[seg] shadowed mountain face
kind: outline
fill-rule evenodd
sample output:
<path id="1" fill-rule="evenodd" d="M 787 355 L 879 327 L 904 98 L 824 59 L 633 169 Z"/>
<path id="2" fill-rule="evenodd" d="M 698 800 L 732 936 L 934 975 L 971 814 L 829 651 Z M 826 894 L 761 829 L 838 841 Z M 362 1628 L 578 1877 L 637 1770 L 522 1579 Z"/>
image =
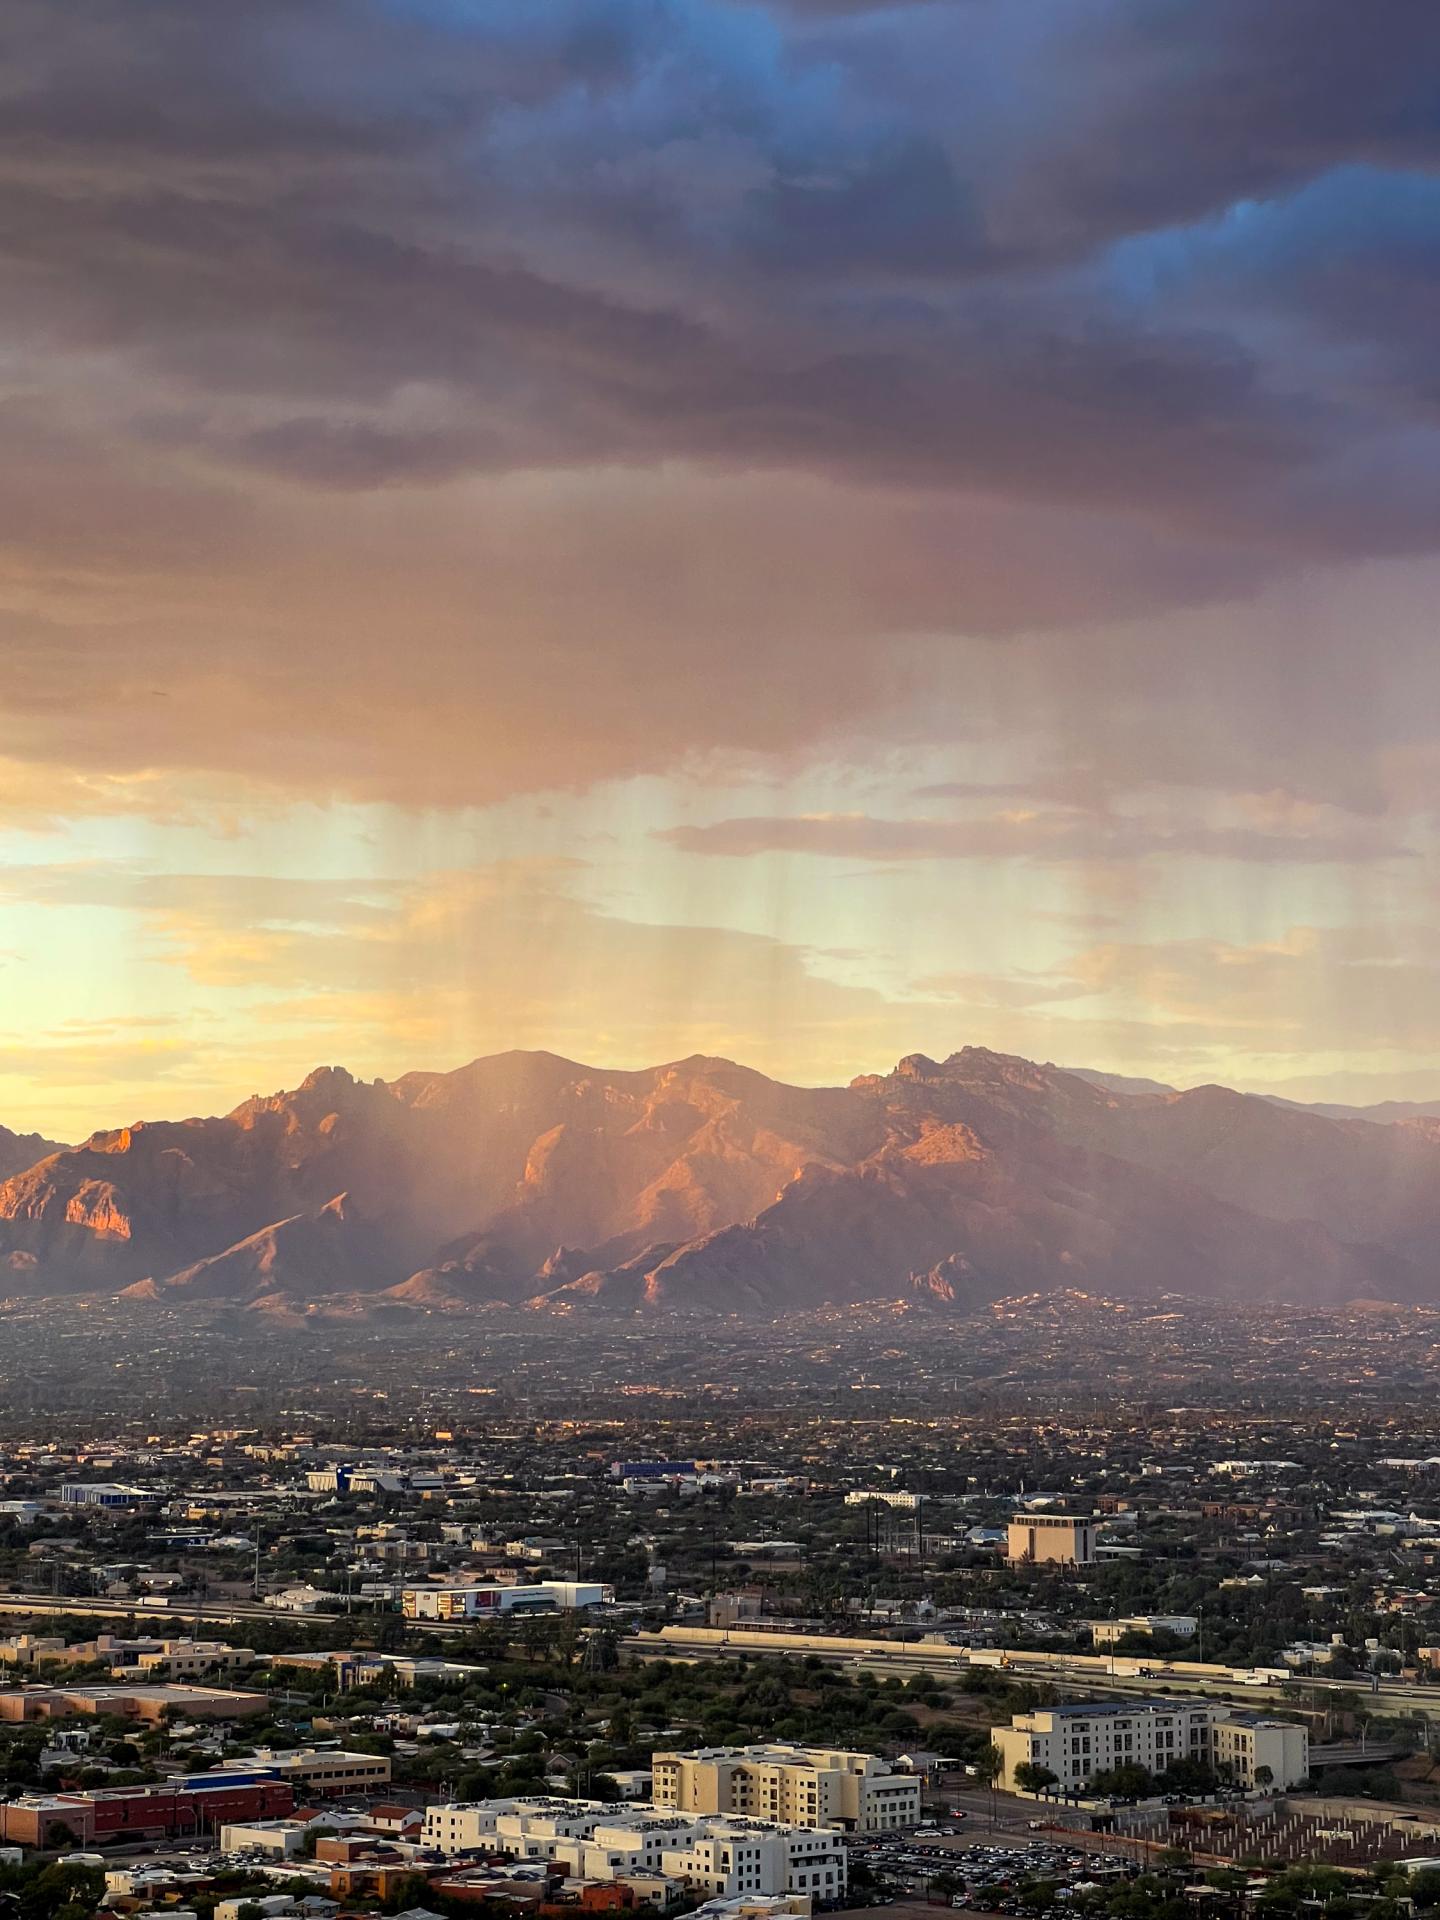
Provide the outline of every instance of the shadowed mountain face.
<path id="1" fill-rule="evenodd" d="M 35 1133 L 20 1134 L 0 1125 L 0 1180 L 4 1180 L 34 1164 L 39 1159 L 63 1150 L 58 1143 L 50 1141 Z"/>
<path id="2" fill-rule="evenodd" d="M 1010 1294 L 1076 1287 L 1134 1297 L 1169 1291 L 1215 1298 L 1440 1299 L 1440 1123 L 1332 1118 L 1211 1087 L 1182 1094 L 966 1048 L 941 1064 L 916 1055 L 846 1088 L 793 1089 L 723 1060 L 696 1058 L 636 1073 L 591 1069 L 544 1054 L 497 1055 L 452 1072 L 361 1084 L 339 1068 L 319 1068 L 295 1091 L 249 1100 L 223 1118 L 137 1125 L 39 1155 L 0 1183 L 0 1295 L 128 1290 L 131 1298 L 235 1302 L 290 1314 L 319 1300 L 344 1311 L 461 1312 L 528 1301 L 539 1310 L 734 1312 L 760 1316 L 821 1305 L 906 1298 L 949 1312 Z"/>

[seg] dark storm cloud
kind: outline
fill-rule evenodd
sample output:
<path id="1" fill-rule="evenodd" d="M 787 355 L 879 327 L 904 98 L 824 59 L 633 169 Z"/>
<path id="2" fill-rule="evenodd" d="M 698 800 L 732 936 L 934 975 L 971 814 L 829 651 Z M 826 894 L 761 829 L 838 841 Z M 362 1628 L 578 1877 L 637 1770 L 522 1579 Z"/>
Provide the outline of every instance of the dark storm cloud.
<path id="1" fill-rule="evenodd" d="M 262 3 L 242 8 L 88 0 L 66 10 L 17 0 L 1 24 L 0 253 L 21 345 L 53 354 L 117 354 L 137 389 L 133 430 L 144 439 L 162 419 L 174 445 L 315 486 L 367 486 L 540 465 L 685 458 L 1102 503 L 1288 549 L 1344 539 L 1347 500 L 1374 500 L 1358 450 L 1398 426 L 1360 390 L 1334 391 L 1319 347 L 1280 357 L 1246 325 L 1246 286 L 1224 298 L 1223 242 L 1197 231 L 1193 269 L 1173 229 L 1263 195 L 1270 258 L 1296 258 L 1353 229 L 1353 207 L 1315 187 L 1339 167 L 1428 168 L 1435 159 L 1440 10 L 1399 0 L 1380 15 L 1335 0 L 931 7 L 765 7 L 704 0 L 548 0 L 536 5 Z M 1431 329 L 1401 340 L 1377 326 L 1359 293 L 1324 299 L 1330 326 L 1400 360 L 1410 386 L 1433 382 Z M 1398 223 L 1369 229 L 1369 271 L 1433 288 L 1434 254 Z M 1359 551 L 1424 545 L 1424 515 L 1386 527 L 1372 507 L 1353 522 Z M 1428 500 L 1440 455 L 1409 422 L 1406 474 Z M 1145 289 L 1149 238 L 1170 247 L 1166 287 Z M 1287 309 L 1284 272 L 1270 273 L 1265 299 Z"/>
<path id="2" fill-rule="evenodd" d="M 1440 161 L 1440 12 L 1424 0 L 1401 0 L 1377 10 L 1334 0 L 1132 0 L 1096 7 L 1074 0 L 1054 10 L 1057 62 L 1068 70 L 1075 110 L 1037 140 L 1041 192 L 1093 230 L 1097 221 L 1128 232 L 1209 216 L 1243 200 L 1278 197 L 1336 166 L 1357 163 L 1431 169 Z"/>
<path id="3" fill-rule="evenodd" d="M 959 737 L 977 714 L 1014 733 L 1048 728 L 1059 800 L 1102 762 L 1107 790 L 1168 777 L 1252 792 L 1277 783 L 1379 812 L 1397 779 L 1423 789 L 1437 691 L 1408 613 L 1392 634 L 1362 594 L 1363 661 L 1332 634 L 1324 673 L 1305 674 L 1326 616 L 1256 600 L 1335 563 L 1432 552 L 1440 519 L 1438 9 L 1430 1 L 922 0 L 247 0 L 11 0 L 0 12 L 0 545 L 14 582 L 4 619 L 8 753 L 93 770 L 171 768 L 379 797 L 470 799 L 620 776 L 718 751 L 786 752 L 834 737 Z M 1406 667 L 1404 711 L 1377 700 L 1373 648 Z M 1096 629 L 1120 618 L 1144 623 L 1105 645 Z"/>

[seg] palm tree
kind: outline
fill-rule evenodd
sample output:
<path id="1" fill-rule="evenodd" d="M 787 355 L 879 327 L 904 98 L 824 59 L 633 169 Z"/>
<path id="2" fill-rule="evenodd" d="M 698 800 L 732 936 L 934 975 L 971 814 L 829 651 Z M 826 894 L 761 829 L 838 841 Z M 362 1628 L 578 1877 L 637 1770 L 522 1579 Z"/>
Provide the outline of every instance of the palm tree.
<path id="1" fill-rule="evenodd" d="M 1004 1757 L 1002 1751 L 992 1741 L 978 1754 L 975 1766 L 976 1778 L 990 1790 L 990 1823 L 993 1828 L 996 1823 L 996 1785 L 1004 1767 Z"/>

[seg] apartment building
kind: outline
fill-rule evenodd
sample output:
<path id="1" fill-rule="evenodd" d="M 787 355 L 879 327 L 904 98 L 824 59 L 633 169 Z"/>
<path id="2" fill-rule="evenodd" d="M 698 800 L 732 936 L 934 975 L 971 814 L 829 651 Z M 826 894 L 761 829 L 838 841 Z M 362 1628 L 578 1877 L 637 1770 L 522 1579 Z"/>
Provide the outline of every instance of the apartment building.
<path id="1" fill-rule="evenodd" d="M 1097 1522 L 1094 1515 L 1079 1516 L 1056 1513 L 1028 1512 L 1014 1517 L 1008 1524 L 1006 1558 L 1012 1564 L 1092 1565 L 1095 1561 Z"/>
<path id="2" fill-rule="evenodd" d="M 581 1879 L 604 1880 L 660 1875 L 710 1896 L 801 1894 L 819 1902 L 840 1899 L 847 1885 L 844 1840 L 838 1831 L 715 1814 L 694 1814 L 535 1797 L 435 1806 L 426 1809 L 422 1843 L 447 1854 L 497 1850 L 518 1859 L 546 1861 Z"/>
<path id="3" fill-rule="evenodd" d="M 1178 1699 L 1080 1703 L 1015 1715 L 1009 1728 L 996 1728 L 992 1737 L 1003 1758 L 1002 1785 L 1013 1790 L 1018 1767 L 1027 1764 L 1046 1769 L 1054 1775 L 1058 1792 L 1082 1791 L 1094 1776 L 1131 1764 L 1157 1775 L 1180 1758 L 1200 1761 L 1245 1788 L 1271 1784 L 1280 1789 L 1303 1782 L 1309 1771 L 1308 1735 L 1303 1727 L 1233 1711 L 1220 1702 Z"/>
<path id="4" fill-rule="evenodd" d="M 920 1816 L 920 1784 L 916 1776 L 897 1773 L 876 1755 L 778 1744 L 702 1749 L 689 1752 L 656 1752 L 652 1757 L 654 1804 L 690 1813 L 736 1814 L 805 1827 L 834 1827 L 857 1833 L 873 1833 L 917 1824 Z"/>

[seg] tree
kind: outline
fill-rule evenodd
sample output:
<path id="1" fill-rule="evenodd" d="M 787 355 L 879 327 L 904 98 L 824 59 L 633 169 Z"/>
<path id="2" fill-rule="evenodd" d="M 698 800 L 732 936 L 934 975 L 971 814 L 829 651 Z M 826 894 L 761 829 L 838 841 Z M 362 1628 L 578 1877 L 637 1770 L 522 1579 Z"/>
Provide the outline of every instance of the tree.
<path id="1" fill-rule="evenodd" d="M 1255 1784 L 1263 1791 L 1271 1786 L 1274 1780 L 1273 1769 L 1263 1763 L 1254 1769 Z"/>
<path id="2" fill-rule="evenodd" d="M 1127 1762 L 1094 1774 L 1089 1783 L 1092 1792 L 1126 1798 L 1140 1799 L 1151 1790 L 1153 1783 L 1150 1773 L 1142 1766 L 1132 1762 Z"/>
<path id="3" fill-rule="evenodd" d="M 1058 1883 L 1052 1879 L 1042 1879 L 1027 1883 L 1020 1891 L 1019 1899 L 1022 1906 L 1040 1912 L 1048 1911 L 1054 1906 L 1058 1896 Z"/>
<path id="4" fill-rule="evenodd" d="M 1185 1755 L 1171 1760 L 1161 1775 L 1159 1784 L 1167 1791 L 1186 1794 L 1202 1794 L 1212 1792 L 1216 1784 L 1215 1774 L 1207 1762 L 1195 1756 Z"/>
<path id="5" fill-rule="evenodd" d="M 1027 1761 L 1019 1763 L 1014 1770 L 1015 1784 L 1026 1792 L 1039 1793 L 1058 1782 L 1058 1777 L 1049 1767 L 1036 1763 Z"/>

